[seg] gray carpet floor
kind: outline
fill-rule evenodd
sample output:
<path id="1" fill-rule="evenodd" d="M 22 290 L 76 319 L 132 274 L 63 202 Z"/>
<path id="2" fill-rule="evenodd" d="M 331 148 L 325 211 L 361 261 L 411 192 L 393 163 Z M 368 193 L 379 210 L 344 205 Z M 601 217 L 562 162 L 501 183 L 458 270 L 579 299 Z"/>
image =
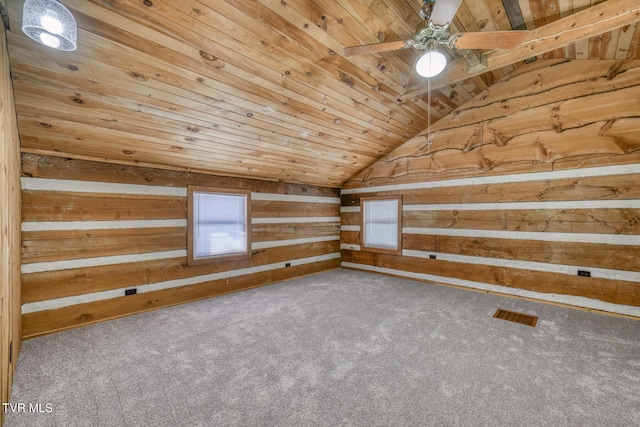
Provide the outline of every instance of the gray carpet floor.
<path id="1" fill-rule="evenodd" d="M 25 341 L 19 358 L 11 403 L 26 403 L 26 412 L 9 412 L 5 426 L 477 426 L 640 426 L 640 321 L 631 320 L 356 271 L 337 269 L 269 286 L 138 315 Z M 497 307 L 537 315 L 540 319 L 535 328 L 492 318 Z"/>

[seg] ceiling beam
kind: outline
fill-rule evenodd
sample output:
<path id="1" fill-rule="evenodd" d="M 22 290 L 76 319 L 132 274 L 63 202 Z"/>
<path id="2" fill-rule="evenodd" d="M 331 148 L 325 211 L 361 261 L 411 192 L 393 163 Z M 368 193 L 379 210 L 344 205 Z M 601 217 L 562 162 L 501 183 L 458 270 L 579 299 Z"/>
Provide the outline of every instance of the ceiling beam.
<path id="1" fill-rule="evenodd" d="M 459 58 L 449 63 L 444 72 L 437 77 L 432 78 L 430 89 L 434 90 L 504 66 L 566 46 L 580 40 L 587 39 L 618 28 L 640 21 L 640 2 L 636 0 L 608 0 L 597 5 L 581 11 L 533 30 L 529 34 L 519 46 L 513 49 L 495 50 L 482 54 L 486 68 L 472 69 L 465 58 Z M 426 79 L 422 79 L 419 86 L 410 88 L 401 96 L 404 100 L 424 93 L 428 90 Z"/>

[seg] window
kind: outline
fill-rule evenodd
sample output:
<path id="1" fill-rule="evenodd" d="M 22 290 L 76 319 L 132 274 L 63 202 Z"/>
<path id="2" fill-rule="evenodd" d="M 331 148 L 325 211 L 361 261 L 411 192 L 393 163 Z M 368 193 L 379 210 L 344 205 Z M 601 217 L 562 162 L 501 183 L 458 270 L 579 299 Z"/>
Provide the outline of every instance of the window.
<path id="1" fill-rule="evenodd" d="M 377 197 L 373 198 L 361 198 L 361 249 L 370 251 L 397 254 L 401 254 L 401 233 L 402 201 L 400 197 Z"/>
<path id="2" fill-rule="evenodd" d="M 250 219 L 251 193 L 247 191 L 188 186 L 188 265 L 199 265 L 222 260 L 249 258 L 251 254 L 251 238 Z"/>

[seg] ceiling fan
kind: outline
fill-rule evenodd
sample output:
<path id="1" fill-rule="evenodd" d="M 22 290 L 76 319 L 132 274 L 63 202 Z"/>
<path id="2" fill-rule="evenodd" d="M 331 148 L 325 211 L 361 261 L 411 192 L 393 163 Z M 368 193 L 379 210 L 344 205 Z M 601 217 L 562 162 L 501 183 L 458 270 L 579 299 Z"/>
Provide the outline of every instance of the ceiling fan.
<path id="1" fill-rule="evenodd" d="M 448 28 L 463 0 L 425 0 L 420 15 L 424 21 L 422 28 L 418 30 L 413 39 L 345 47 L 343 56 L 351 56 L 412 48 L 427 51 L 417 59 L 414 68 L 417 73 L 424 77 L 432 77 L 443 71 L 447 62 L 445 55 L 437 49 L 440 45 L 455 49 L 508 49 L 517 47 L 528 36 L 528 31 L 495 31 L 459 33 L 452 36 Z"/>

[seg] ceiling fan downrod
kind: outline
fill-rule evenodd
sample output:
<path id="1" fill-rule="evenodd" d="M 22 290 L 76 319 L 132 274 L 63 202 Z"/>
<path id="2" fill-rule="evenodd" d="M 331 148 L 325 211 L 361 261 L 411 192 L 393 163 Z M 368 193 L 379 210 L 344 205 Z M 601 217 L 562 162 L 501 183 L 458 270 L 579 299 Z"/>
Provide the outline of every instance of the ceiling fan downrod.
<path id="1" fill-rule="evenodd" d="M 423 0 L 423 5 L 419 12 L 419 16 L 425 21 L 429 20 L 434 6 L 435 4 L 435 0 Z"/>

